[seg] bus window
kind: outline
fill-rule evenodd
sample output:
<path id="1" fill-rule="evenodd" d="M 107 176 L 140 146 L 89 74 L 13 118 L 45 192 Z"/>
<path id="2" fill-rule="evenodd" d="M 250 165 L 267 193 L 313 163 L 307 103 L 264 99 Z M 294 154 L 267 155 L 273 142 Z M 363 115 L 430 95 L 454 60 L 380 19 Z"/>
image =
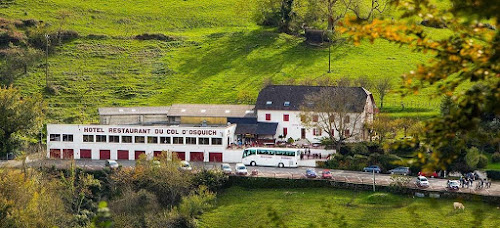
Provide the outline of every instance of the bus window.
<path id="1" fill-rule="evenodd" d="M 243 158 L 248 156 L 249 154 L 249 150 L 244 150 L 243 154 Z"/>
<path id="2" fill-rule="evenodd" d="M 284 155 L 286 155 L 286 152 L 282 151 L 275 151 L 275 155 L 279 156 Z"/>
<path id="3" fill-rule="evenodd" d="M 254 149 L 252 150 L 250 150 L 249 155 L 256 155 L 256 150 Z"/>
<path id="4" fill-rule="evenodd" d="M 275 153 L 276 152 L 272 150 L 268 150 L 268 154 L 270 155 L 274 155 Z"/>

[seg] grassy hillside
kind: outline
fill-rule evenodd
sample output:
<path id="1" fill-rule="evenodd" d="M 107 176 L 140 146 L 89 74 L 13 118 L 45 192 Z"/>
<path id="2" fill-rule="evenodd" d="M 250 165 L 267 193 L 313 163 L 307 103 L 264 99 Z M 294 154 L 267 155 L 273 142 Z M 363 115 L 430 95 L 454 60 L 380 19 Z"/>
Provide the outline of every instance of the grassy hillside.
<path id="1" fill-rule="evenodd" d="M 200 227 L 336 227 L 498 227 L 500 223 L 498 216 L 500 210 L 493 206 L 479 202 L 464 202 L 465 211 L 455 211 L 452 206 L 455 200 L 435 199 L 416 199 L 384 193 L 358 192 L 329 189 L 245 189 L 234 187 L 228 190 L 218 197 L 217 207 L 211 211 L 204 213 L 199 220 Z"/>
<path id="2" fill-rule="evenodd" d="M 278 33 L 274 30 L 257 26 L 252 18 L 253 1 L 237 0 L 198 1 L 170 0 L 87 1 L 79 0 L 23 1 L 17 0 L 15 4 L 3 9 L 0 13 L 0 17 L 16 19 L 34 18 L 50 22 L 53 28 L 73 29 L 83 36 L 91 34 L 107 35 L 99 39 L 84 37 L 58 48 L 57 53 L 49 57 L 50 71 L 50 80 L 57 92 L 53 95 L 45 94 L 50 106 L 49 116 L 53 122 L 95 122 L 98 106 L 166 105 L 177 103 L 253 103 L 264 81 L 276 83 L 308 83 L 313 79 L 321 77 L 337 78 L 344 76 L 354 78 L 365 76 L 374 79 L 381 77 L 391 77 L 396 84 L 400 81 L 399 75 L 415 68 L 416 64 L 425 62 L 429 57 L 381 40 L 373 44 L 365 43 L 358 47 L 347 44 L 332 49 L 332 73 L 328 74 L 328 49 L 305 45 L 303 38 Z M 403 98 L 394 92 L 388 96 L 385 105 L 394 116 L 428 116 L 436 113 L 439 100 L 429 100 L 429 94 L 435 93 L 432 88 L 418 94 Z M 15 83 L 27 94 L 42 92 L 45 84 L 44 70 L 41 65 Z M 178 37 L 175 41 L 167 42 L 155 40 L 141 41 L 130 38 L 141 33 L 162 33 Z M 447 31 L 436 30 L 435 35 L 442 35 Z M 402 109 L 402 101 L 406 108 Z"/>

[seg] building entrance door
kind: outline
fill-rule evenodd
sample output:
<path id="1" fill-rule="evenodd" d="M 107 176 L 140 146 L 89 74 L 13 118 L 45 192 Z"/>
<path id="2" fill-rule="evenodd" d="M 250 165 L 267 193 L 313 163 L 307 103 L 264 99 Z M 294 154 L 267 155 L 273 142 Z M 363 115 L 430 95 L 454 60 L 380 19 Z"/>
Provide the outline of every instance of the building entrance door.
<path id="1" fill-rule="evenodd" d="M 305 128 L 301 128 L 301 139 L 305 139 L 306 137 L 306 129 Z"/>

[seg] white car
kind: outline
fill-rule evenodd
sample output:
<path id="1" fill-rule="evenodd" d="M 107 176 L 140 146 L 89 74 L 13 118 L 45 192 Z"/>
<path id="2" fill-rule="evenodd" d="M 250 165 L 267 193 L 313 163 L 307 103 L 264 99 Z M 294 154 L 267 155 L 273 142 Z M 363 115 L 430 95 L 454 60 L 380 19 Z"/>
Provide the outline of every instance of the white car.
<path id="1" fill-rule="evenodd" d="M 110 168 L 111 169 L 115 169 L 119 167 L 119 164 L 114 160 L 107 160 L 105 164 L 105 166 Z"/>
<path id="2" fill-rule="evenodd" d="M 237 165 L 236 163 L 235 170 L 235 174 L 240 175 L 247 175 L 248 173 L 246 166 L 242 163 L 238 163 Z"/>
<path id="3" fill-rule="evenodd" d="M 424 176 L 418 176 L 415 184 L 419 187 L 429 187 L 429 183 L 428 179 Z"/>
<path id="4" fill-rule="evenodd" d="M 189 162 L 185 161 L 181 161 L 180 164 L 180 165 L 179 169 L 185 171 L 191 171 L 192 169 L 192 168 Z"/>
<path id="5" fill-rule="evenodd" d="M 224 174 L 231 174 L 232 172 L 231 166 L 227 163 L 223 163 L 221 166 L 221 169 Z"/>

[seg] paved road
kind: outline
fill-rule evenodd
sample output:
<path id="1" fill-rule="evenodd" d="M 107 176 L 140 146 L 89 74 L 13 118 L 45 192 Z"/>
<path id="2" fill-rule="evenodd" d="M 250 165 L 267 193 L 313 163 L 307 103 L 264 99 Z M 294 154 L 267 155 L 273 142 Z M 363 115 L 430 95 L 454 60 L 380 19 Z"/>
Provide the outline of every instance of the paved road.
<path id="1" fill-rule="evenodd" d="M 308 169 L 314 169 L 318 175 L 325 169 L 304 167 L 292 168 L 262 167 L 247 167 L 249 172 L 256 168 L 259 172 L 259 177 L 288 178 L 304 178 L 305 171 Z M 373 184 L 373 174 L 363 172 L 340 170 L 330 170 L 333 176 L 333 180 L 337 181 L 366 184 Z M 460 192 L 484 195 L 496 195 L 500 196 L 500 182 L 492 182 L 491 188 L 485 189 L 486 188 L 475 190 L 476 181 L 473 188 L 462 188 L 457 191 Z M 38 166 L 42 165 L 47 166 L 55 166 L 59 168 L 69 167 L 71 162 L 67 160 L 44 160 L 40 161 L 35 161 L 27 162 L 27 166 Z M 75 164 L 79 167 L 86 169 L 95 170 L 101 169 L 105 167 L 105 160 L 75 160 Z M 434 178 L 429 178 L 430 186 L 424 190 L 444 191 L 446 186 L 446 179 Z M 387 174 L 375 174 L 375 179 L 376 185 L 382 185 L 386 186 L 392 184 L 391 175 Z M 195 169 L 211 169 L 220 167 L 220 163 L 190 162 Z M 23 162 L 15 161 L 10 161 L 8 162 L 1 162 L 0 166 L 9 167 L 20 167 Z M 135 161 L 118 161 L 120 165 L 127 167 L 131 167 L 135 166 Z M 412 177 L 409 187 L 417 188 L 414 183 L 417 177 Z M 234 164 L 230 164 L 234 170 Z"/>

